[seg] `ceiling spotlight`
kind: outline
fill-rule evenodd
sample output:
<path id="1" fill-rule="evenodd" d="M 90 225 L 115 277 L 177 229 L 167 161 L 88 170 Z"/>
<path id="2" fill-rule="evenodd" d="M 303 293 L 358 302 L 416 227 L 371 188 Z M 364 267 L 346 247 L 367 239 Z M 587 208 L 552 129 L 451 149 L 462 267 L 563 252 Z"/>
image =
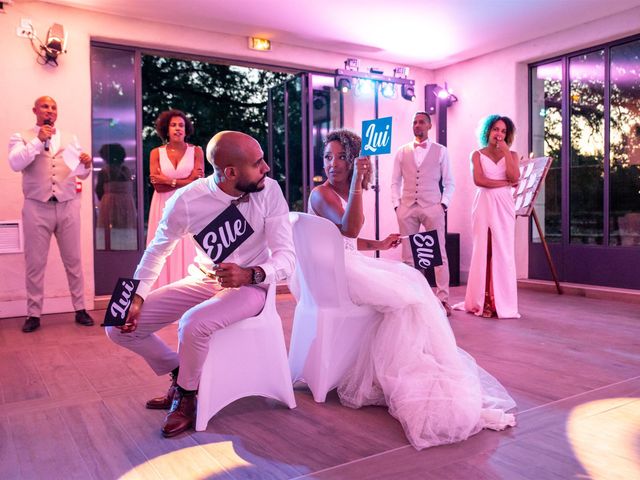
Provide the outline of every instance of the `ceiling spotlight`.
<path id="1" fill-rule="evenodd" d="M 401 94 L 402 98 L 403 98 L 410 101 L 414 101 L 416 97 L 415 95 L 414 86 L 411 84 L 402 84 L 401 90 Z"/>
<path id="2" fill-rule="evenodd" d="M 335 77 L 335 88 L 339 90 L 343 93 L 348 93 L 350 90 L 352 86 L 351 78 L 342 76 L 339 76 Z"/>
<path id="3" fill-rule="evenodd" d="M 359 69 L 360 64 L 360 60 L 355 58 L 347 58 L 345 62 L 344 61 L 345 69 L 345 70 L 354 71 L 358 71 Z"/>
<path id="4" fill-rule="evenodd" d="M 409 74 L 409 67 L 395 67 L 394 70 L 394 77 L 399 78 L 407 78 Z"/>
<path id="5" fill-rule="evenodd" d="M 395 84 L 386 82 L 381 83 L 381 92 L 384 97 L 389 98 L 395 98 L 396 94 Z"/>

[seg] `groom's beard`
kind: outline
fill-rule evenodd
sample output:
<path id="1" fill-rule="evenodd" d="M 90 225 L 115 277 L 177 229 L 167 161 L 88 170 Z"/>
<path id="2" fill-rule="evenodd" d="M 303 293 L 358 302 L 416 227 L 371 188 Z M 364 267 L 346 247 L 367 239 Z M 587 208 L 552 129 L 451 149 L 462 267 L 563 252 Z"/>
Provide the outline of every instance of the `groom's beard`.
<path id="1" fill-rule="evenodd" d="M 264 189 L 266 185 L 259 186 L 260 182 L 261 182 L 266 178 L 266 174 L 257 182 L 237 182 L 235 188 L 240 191 L 246 193 L 252 193 L 260 191 Z"/>

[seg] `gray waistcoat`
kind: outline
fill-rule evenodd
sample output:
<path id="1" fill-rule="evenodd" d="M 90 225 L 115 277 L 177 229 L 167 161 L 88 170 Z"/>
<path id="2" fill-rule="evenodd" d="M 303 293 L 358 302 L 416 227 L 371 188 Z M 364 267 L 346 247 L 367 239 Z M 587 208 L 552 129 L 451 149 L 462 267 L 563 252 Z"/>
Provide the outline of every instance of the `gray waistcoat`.
<path id="1" fill-rule="evenodd" d="M 54 195 L 60 203 L 76 198 L 76 178 L 70 174 L 70 170 L 63 160 L 63 148 L 70 143 L 70 139 L 61 132 L 60 139 L 60 146 L 57 152 L 51 151 L 44 151 L 36 156 L 34 160 L 27 167 L 22 170 L 22 185 L 25 198 L 46 202 Z M 25 143 L 34 139 L 37 133 L 33 130 L 21 133 Z"/>
<path id="2" fill-rule="evenodd" d="M 440 159 L 443 147 L 442 145 L 436 143 L 432 143 L 420 167 L 417 167 L 414 158 L 412 143 L 403 146 L 401 160 L 400 162 L 403 182 L 402 187 L 401 204 L 405 206 L 410 206 L 416 203 L 422 207 L 430 206 L 441 203 L 442 196 L 439 185 L 441 177 L 441 170 Z"/>

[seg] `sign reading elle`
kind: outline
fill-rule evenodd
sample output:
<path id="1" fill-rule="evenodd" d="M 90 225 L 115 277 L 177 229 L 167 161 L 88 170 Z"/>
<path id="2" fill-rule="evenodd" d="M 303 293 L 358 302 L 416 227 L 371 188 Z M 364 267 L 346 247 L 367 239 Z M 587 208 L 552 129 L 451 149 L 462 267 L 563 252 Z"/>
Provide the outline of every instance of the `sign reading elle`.
<path id="1" fill-rule="evenodd" d="M 219 215 L 194 237 L 199 246 L 204 250 L 214 263 L 221 263 L 246 240 L 254 233 L 253 229 L 235 205 L 231 205 Z"/>
<path id="2" fill-rule="evenodd" d="M 442 265 L 443 264 L 439 242 L 437 234 L 437 230 L 432 230 L 427 232 L 423 232 L 409 236 L 408 239 L 410 243 L 414 261 L 415 268 L 427 269 Z"/>
<path id="3" fill-rule="evenodd" d="M 105 313 L 104 323 L 100 326 L 120 326 L 124 325 L 131 305 L 131 301 L 137 290 L 140 280 L 124 278 L 119 278 Z"/>
<path id="4" fill-rule="evenodd" d="M 362 121 L 362 145 L 360 155 L 365 156 L 387 154 L 391 152 L 392 117 L 378 118 L 380 119 Z"/>

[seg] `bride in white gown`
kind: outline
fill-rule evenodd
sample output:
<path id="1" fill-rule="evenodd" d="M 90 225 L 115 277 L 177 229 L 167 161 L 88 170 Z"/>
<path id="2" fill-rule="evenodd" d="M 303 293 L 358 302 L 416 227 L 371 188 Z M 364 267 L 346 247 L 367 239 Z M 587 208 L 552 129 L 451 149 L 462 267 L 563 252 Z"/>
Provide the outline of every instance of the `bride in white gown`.
<path id="1" fill-rule="evenodd" d="M 364 221 L 361 189 L 368 187 L 372 167 L 368 158 L 357 158 L 361 143 L 360 137 L 346 129 L 330 132 L 325 142 L 324 165 L 328 180 L 313 190 L 309 202 L 309 212 L 333 221 L 344 236 L 347 281 L 350 297 L 355 304 L 372 306 L 383 314 L 381 320 L 373 320 L 355 364 L 337 389 L 342 404 L 352 408 L 368 405 L 387 405 L 392 416 L 400 421 L 411 444 L 417 449 L 461 441 L 485 428 L 499 430 L 515 425 L 515 416 L 504 412 L 515 407 L 515 403 L 501 384 L 478 365 L 470 355 L 458 348 L 443 308 L 423 276 L 416 270 L 400 262 L 372 258 L 359 254 L 357 250 L 383 250 L 397 246 L 400 241 L 397 233 L 379 241 L 357 238 Z"/>

